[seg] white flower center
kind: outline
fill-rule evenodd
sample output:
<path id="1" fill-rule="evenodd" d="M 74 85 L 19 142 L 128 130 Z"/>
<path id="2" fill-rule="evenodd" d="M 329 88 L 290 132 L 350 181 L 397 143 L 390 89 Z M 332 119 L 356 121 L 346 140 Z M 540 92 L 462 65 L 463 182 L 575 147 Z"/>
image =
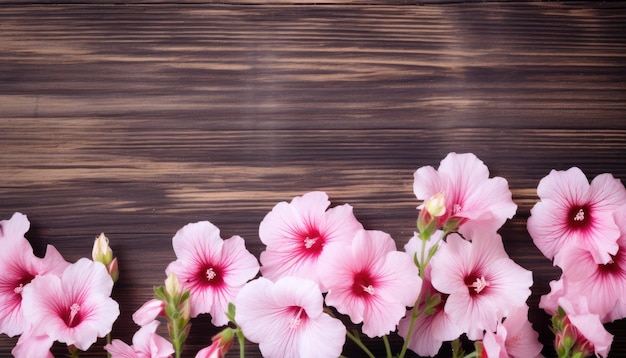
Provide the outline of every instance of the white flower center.
<path id="1" fill-rule="evenodd" d="M 301 306 L 300 308 L 296 315 L 290 319 L 289 324 L 289 328 L 291 329 L 295 329 L 300 325 L 302 318 L 301 320 L 302 311 L 303 313 L 303 309 Z"/>
<path id="2" fill-rule="evenodd" d="M 575 221 L 583 221 L 585 218 L 585 213 L 583 209 L 581 208 L 576 214 L 573 219 Z"/>
<path id="3" fill-rule="evenodd" d="M 489 286 L 489 282 L 486 281 L 484 277 L 481 276 L 480 278 L 477 278 L 475 282 L 467 287 L 474 288 L 474 289 L 477 294 L 479 293 L 484 289 Z"/>
<path id="4" fill-rule="evenodd" d="M 462 206 L 460 204 L 456 203 L 453 206 L 453 214 L 456 214 L 462 210 Z"/>
<path id="5" fill-rule="evenodd" d="M 217 276 L 217 274 L 214 270 L 213 268 L 208 268 L 206 271 L 206 276 L 209 281 L 213 279 Z"/>
<path id="6" fill-rule="evenodd" d="M 318 238 L 314 238 L 312 239 L 308 237 L 307 236 L 304 240 L 304 242 L 305 248 L 310 249 L 316 243 L 317 239 Z"/>
<path id="7" fill-rule="evenodd" d="M 79 304 L 75 303 L 70 306 L 70 315 L 68 325 L 70 325 L 71 326 L 73 321 L 80 310 L 81 308 Z"/>
<path id="8" fill-rule="evenodd" d="M 14 288 L 14 293 L 19 294 L 21 294 L 23 290 L 24 286 L 21 282 L 18 286 Z"/>
<path id="9" fill-rule="evenodd" d="M 363 286 L 363 291 L 369 293 L 367 294 L 373 295 L 375 294 L 375 290 L 373 286 L 371 284 L 367 286 L 368 287 Z"/>

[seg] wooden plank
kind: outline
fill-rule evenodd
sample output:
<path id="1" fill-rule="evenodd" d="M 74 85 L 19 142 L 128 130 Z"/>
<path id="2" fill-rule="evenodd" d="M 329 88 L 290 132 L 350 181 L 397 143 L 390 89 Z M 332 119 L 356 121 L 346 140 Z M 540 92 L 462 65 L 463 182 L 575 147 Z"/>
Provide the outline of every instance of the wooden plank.
<path id="1" fill-rule="evenodd" d="M 185 223 L 208 219 L 222 229 L 223 237 L 240 234 L 257 257 L 263 248 L 258 238 L 258 224 L 274 204 L 312 190 L 325 190 L 335 204 L 350 203 L 365 227 L 390 232 L 401 248 L 413 233 L 417 202 L 412 192 L 412 171 L 423 165 L 436 165 L 450 151 L 476 153 L 493 172 L 508 179 L 519 214 L 501 230 L 511 257 L 536 274 L 530 313 L 543 343 L 549 345 L 548 317 L 537 307 L 539 297 L 549 291 L 548 282 L 559 274 L 532 244 L 525 227 L 538 181 L 551 170 L 579 166 L 590 178 L 605 171 L 626 179 L 626 10 L 623 3 L 600 4 L 502 3 L 422 6 L 290 5 L 105 5 L 3 6 L 0 10 L 0 145 L 0 218 L 8 218 L 15 210 L 27 213 L 33 225 L 27 236 L 40 255 L 48 243 L 55 245 L 70 262 L 89 255 L 93 238 L 103 230 L 111 239 L 122 270 L 114 295 L 123 308 L 113 336 L 129 342 L 136 328 L 129 315 L 152 295 L 151 287 L 162 282 L 166 265 L 174 258 L 170 238 Z M 216 330 L 205 316 L 195 322 L 187 356 L 207 343 Z M 626 355 L 626 326 L 621 322 L 609 326 L 615 337 L 613 355 Z M 0 356 L 7 356 L 15 339 L 0 337 Z M 249 346 L 249 356 L 259 356 L 254 345 Z"/>

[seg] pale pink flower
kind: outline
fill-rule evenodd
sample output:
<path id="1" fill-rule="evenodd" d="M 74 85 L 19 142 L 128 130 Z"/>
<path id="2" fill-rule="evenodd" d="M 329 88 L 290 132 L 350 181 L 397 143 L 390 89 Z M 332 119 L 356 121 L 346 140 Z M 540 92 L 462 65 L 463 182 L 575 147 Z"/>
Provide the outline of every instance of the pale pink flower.
<path id="1" fill-rule="evenodd" d="M 159 316 L 164 314 L 165 302 L 161 300 L 157 299 L 150 299 L 143 304 L 132 316 L 133 321 L 138 325 L 143 326 L 155 320 Z"/>
<path id="2" fill-rule="evenodd" d="M 550 288 L 550 292 L 548 294 L 541 296 L 539 306 L 541 308 L 550 315 L 555 315 L 557 312 L 559 306 L 558 302 L 560 298 L 565 296 L 566 292 L 566 284 L 562 277 L 558 280 L 554 280 L 549 283 Z"/>
<path id="3" fill-rule="evenodd" d="M 428 201 L 432 196 L 443 195 L 445 199 L 445 214 L 438 220 L 443 223 L 450 219 L 460 220 L 459 232 L 465 236 L 472 230 L 478 227 L 495 231 L 503 225 L 507 218 L 512 218 L 518 207 L 512 200 L 512 195 L 509 189 L 507 181 L 501 177 L 489 178 L 489 172 L 487 166 L 472 153 L 459 154 L 450 152 L 441 162 L 437 170 L 430 166 L 420 167 L 414 174 L 414 192 L 418 200 Z"/>
<path id="4" fill-rule="evenodd" d="M 3 232 L 5 236 L 0 240 L 0 272 L 3 272 L 0 276 L 0 334 L 4 333 L 11 337 L 22 333 L 27 325 L 22 313 L 22 293 L 24 288 L 38 275 L 53 274 L 60 275 L 69 264 L 62 257 L 53 246 L 48 245 L 45 257 L 40 259 L 34 255 L 31 245 L 24 237 L 25 230 L 29 229 L 29 224 L 24 215 L 16 214 L 9 220 L 2 221 Z"/>
<path id="5" fill-rule="evenodd" d="M 502 326 L 498 323 L 497 329 L 496 333 L 490 331 L 486 331 L 482 340 L 482 351 L 479 358 L 511 358 L 507 352 L 505 341 L 507 334 L 506 328 Z"/>
<path id="6" fill-rule="evenodd" d="M 203 221 L 186 225 L 177 232 L 172 241 L 177 260 L 169 264 L 166 270 L 166 274 L 174 273 L 184 288 L 190 291 L 190 297 L 191 307 L 190 316 L 195 317 L 200 314 L 209 313 L 213 324 L 218 327 L 227 324 L 229 320 L 226 315 L 228 303 L 233 301 L 241 287 L 248 281 L 256 276 L 259 270 L 258 260 L 245 247 L 244 239 L 237 235 L 225 240 L 221 238 L 219 228 L 207 221 Z"/>
<path id="7" fill-rule="evenodd" d="M 524 305 L 531 292 L 529 288 L 532 284 L 532 272 L 524 269 L 509 258 L 504 249 L 500 236 L 490 231 L 480 233 L 475 231 L 469 239 L 473 242 L 466 241 L 458 235 L 454 234 L 449 235 L 445 244 L 442 243 L 437 253 L 431 261 L 433 287 L 440 292 L 449 295 L 444 308 L 446 313 L 465 331 L 469 339 L 474 340 L 482 339 L 483 330 L 495 331 L 497 324 L 515 308 Z"/>
<path id="8" fill-rule="evenodd" d="M 33 335 L 49 334 L 50 338 L 70 345 L 74 345 L 81 350 L 87 350 L 99 337 L 103 337 L 110 332 L 113 324 L 119 315 L 119 306 L 110 296 L 113 285 L 112 280 L 103 264 L 83 258 L 66 268 L 60 277 L 55 275 L 48 275 L 38 276 L 24 287 L 22 305 L 24 316 L 33 327 Z"/>
<path id="9" fill-rule="evenodd" d="M 626 210 L 616 212 L 615 219 L 622 232 L 617 241 L 618 250 L 607 264 L 596 263 L 593 256 L 589 251 L 578 246 L 568 246 L 556 255 L 555 261 L 558 261 L 563 271 L 562 279 L 566 284 L 561 295 L 565 295 L 572 299 L 581 295 L 586 297 L 590 312 L 598 314 L 603 322 L 608 322 L 619 318 L 623 311 L 622 303 L 626 298 Z"/>
<path id="10" fill-rule="evenodd" d="M 390 235 L 381 231 L 371 231 L 361 230 L 355 235 L 351 246 L 338 247 L 320 259 L 320 279 L 328 289 L 326 304 L 335 307 L 340 313 L 347 314 L 354 324 L 363 322 L 362 332 L 369 337 L 383 336 L 393 331 L 401 318 L 405 315 L 407 306 L 413 306 L 419 294 L 422 283 L 419 272 L 410 255 L 396 250 L 395 242 Z"/>
<path id="11" fill-rule="evenodd" d="M 539 335 L 533 328 L 531 323 L 528 319 L 529 306 L 523 305 L 512 310 L 508 316 L 504 320 L 497 329 L 498 335 L 502 329 L 505 339 L 505 346 L 508 356 L 512 358 L 526 358 L 541 357 L 542 344 L 538 340 Z"/>
<path id="12" fill-rule="evenodd" d="M 611 259 L 611 255 L 615 255 L 618 249 L 616 241 L 620 234 L 619 229 L 614 220 L 613 214 L 619 206 L 626 202 L 626 190 L 619 180 L 615 178 L 610 174 L 601 174 L 594 178 L 590 185 L 585 175 L 579 168 L 573 167 L 566 171 L 559 171 L 553 170 L 541 180 L 537 188 L 537 194 L 541 200 L 531 209 L 531 215 L 527 222 L 527 228 L 535 244 L 544 255 L 551 259 L 566 246 L 574 245 L 589 251 L 597 263 L 608 263 Z"/>
<path id="13" fill-rule="evenodd" d="M 538 333 L 534 331 L 531 324 L 528 319 L 528 306 L 524 305 L 513 310 L 505 319 L 503 323 L 498 323 L 495 333 L 487 331 L 483 339 L 483 355 L 480 357 L 497 358 L 533 358 L 542 357 L 540 353 L 543 347 L 538 340 Z"/>
<path id="14" fill-rule="evenodd" d="M 586 297 L 580 296 L 573 300 L 563 297 L 559 299 L 559 306 L 566 312 L 566 325 L 565 334 L 571 334 L 569 324 L 573 327 L 574 340 L 579 351 L 584 351 L 583 357 L 593 353 L 601 357 L 607 357 L 614 337 L 606 330 L 598 315 L 590 312 L 587 305 Z M 561 339 L 558 333 L 554 343 L 558 344 Z"/>
<path id="15" fill-rule="evenodd" d="M 11 352 L 14 358 L 31 358 L 35 357 L 48 358 L 54 358 L 50 350 L 54 342 L 54 340 L 48 335 L 44 333 L 37 335 L 33 334 L 32 326 L 29 326 L 19 338 L 17 343 Z"/>
<path id="16" fill-rule="evenodd" d="M 244 335 L 251 341 L 259 344 L 260 350 L 264 357 L 271 358 L 297 357 L 306 358 L 336 357 L 340 355 L 345 341 L 346 329 L 340 320 L 334 318 L 323 312 L 323 296 L 317 284 L 312 280 L 289 276 L 279 279 L 274 283 L 265 278 L 261 277 L 246 284 L 239 293 L 235 302 L 237 323 L 241 326 Z"/>
<path id="17" fill-rule="evenodd" d="M 106 345 L 104 348 L 111 356 L 111 358 L 171 358 L 175 351 L 172 344 L 166 339 L 157 334 L 156 331 L 159 325 L 159 321 L 152 321 L 139 329 L 134 335 L 132 339 L 132 347 L 118 339 L 114 339 L 111 343 Z"/>
<path id="18" fill-rule="evenodd" d="M 319 276 L 318 262 L 325 254 L 345 245 L 349 245 L 356 232 L 364 228 L 354 216 L 350 205 L 346 204 L 326 210 L 331 205 L 325 192 L 310 192 L 301 196 L 296 197 L 289 203 L 280 201 L 265 217 L 260 224 L 259 233 L 261 241 L 267 246 L 265 251 L 260 254 L 261 272 L 264 277 L 274 280 L 284 276 L 296 276 L 311 279 L 318 283 L 324 293 L 326 289 L 320 281 Z"/>

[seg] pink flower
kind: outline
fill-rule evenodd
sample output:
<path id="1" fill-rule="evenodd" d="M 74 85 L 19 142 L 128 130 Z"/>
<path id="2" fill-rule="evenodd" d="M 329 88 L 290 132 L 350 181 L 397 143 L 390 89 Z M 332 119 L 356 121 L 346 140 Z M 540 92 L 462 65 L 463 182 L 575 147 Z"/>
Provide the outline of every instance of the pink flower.
<path id="1" fill-rule="evenodd" d="M 567 296 L 571 301 L 580 295 L 585 296 L 588 304 L 589 311 L 598 314 L 603 322 L 611 321 L 617 318 L 619 314 L 623 314 L 621 306 L 626 297 L 626 234 L 620 236 L 617 242 L 619 250 L 611 257 L 611 261 L 605 264 L 597 263 L 589 251 L 577 246 L 568 246 L 557 254 L 559 264 L 563 270 L 562 280 L 564 285 L 561 290 L 560 296 L 555 296 L 557 300 L 561 296 Z M 622 210 L 616 213 L 616 220 L 626 233 L 626 210 Z M 554 312 L 555 305 L 553 297 L 551 307 Z"/>
<path id="2" fill-rule="evenodd" d="M 264 357 L 272 358 L 295 357 L 307 358 L 316 357 L 336 357 L 340 355 L 345 341 L 346 329 L 340 320 L 334 318 L 323 312 L 323 296 L 317 284 L 311 280 L 289 276 L 280 279 L 274 283 L 263 277 L 257 279 L 247 283 L 239 293 L 235 302 L 237 308 L 236 319 L 246 337 L 251 341 L 259 344 L 260 351 Z"/>
<path id="3" fill-rule="evenodd" d="M 453 319 L 456 324 L 466 332 L 469 339 L 474 340 L 482 339 L 483 330 L 495 331 L 496 325 L 514 309 L 523 305 L 530 294 L 529 288 L 532 284 L 532 273 L 524 269 L 511 260 L 505 252 L 499 235 L 489 232 L 480 233 L 474 232 L 470 242 L 455 234 L 449 235 L 446 243 L 442 244 L 431 262 L 433 287 L 440 292 L 449 295 L 444 308 L 446 313 Z"/>
<path id="4" fill-rule="evenodd" d="M 566 285 L 561 276 L 560 280 L 554 280 L 549 283 L 550 288 L 550 292 L 548 294 L 541 296 L 539 306 L 541 308 L 549 314 L 554 315 L 556 314 L 559 306 L 558 300 L 565 295 L 566 290 L 565 287 Z"/>
<path id="5" fill-rule="evenodd" d="M 482 340 L 482 351 L 479 357 L 482 358 L 510 358 L 509 354 L 508 354 L 506 349 L 505 342 L 507 331 L 504 327 L 498 324 L 497 333 L 486 331 L 483 339 Z"/>
<path id="6" fill-rule="evenodd" d="M 505 318 L 504 322 L 497 328 L 498 334 L 502 329 L 505 339 L 505 347 L 509 357 L 516 358 L 524 358 L 541 357 L 540 353 L 543 347 L 538 340 L 538 333 L 532 327 L 532 325 L 528 319 L 529 306 L 523 305 L 512 310 L 509 315 Z"/>
<path id="7" fill-rule="evenodd" d="M 330 204 L 327 194 L 321 192 L 311 192 L 302 196 L 296 197 L 289 203 L 280 201 L 265 217 L 260 224 L 259 233 L 261 241 L 268 247 L 260 256 L 262 275 L 272 280 L 291 275 L 311 279 L 318 283 L 325 293 L 326 289 L 320 281 L 319 276 L 318 262 L 325 254 L 345 245 L 349 245 L 356 232 L 364 228 L 354 216 L 350 205 L 346 204 L 326 210 Z"/>
<path id="8" fill-rule="evenodd" d="M 445 198 L 445 215 L 438 219 L 443 223 L 451 219 L 456 219 L 460 221 L 459 232 L 465 236 L 472 230 L 478 227 L 495 231 L 503 225 L 507 218 L 512 218 L 518 207 L 512 200 L 512 195 L 508 187 L 508 183 L 504 178 L 498 177 L 490 178 L 488 169 L 481 160 L 471 153 L 459 154 L 450 152 L 441 162 L 437 170 L 430 166 L 420 167 L 414 174 L 414 191 L 417 199 L 427 201 L 432 197 L 443 194 Z"/>
<path id="9" fill-rule="evenodd" d="M 50 275 L 37 276 L 30 284 L 24 287 L 22 306 L 24 314 L 28 322 L 32 324 L 34 335 L 48 334 L 52 340 L 57 340 L 68 345 L 74 345 L 81 350 L 87 350 L 99 337 L 103 337 L 110 332 L 113 324 L 119 315 L 119 306 L 114 300 L 110 298 L 113 282 L 104 265 L 84 258 L 66 268 L 63 272 L 62 276 Z"/>
<path id="10" fill-rule="evenodd" d="M 228 303 L 233 301 L 241 287 L 258 273 L 259 267 L 258 261 L 251 253 L 246 250 L 244 239 L 237 235 L 225 240 L 220 237 L 220 230 L 209 221 L 203 221 L 186 225 L 177 232 L 173 239 L 173 247 L 176 254 L 177 260 L 169 264 L 166 270 L 166 274 L 174 273 L 178 277 L 184 288 L 190 290 L 191 310 L 190 314 L 192 318 L 200 314 L 210 313 L 214 326 L 221 326 L 229 323 L 226 315 Z"/>
<path id="11" fill-rule="evenodd" d="M 615 255 L 618 249 L 616 241 L 620 234 L 619 229 L 614 220 L 613 215 L 614 211 L 626 201 L 626 190 L 619 180 L 608 174 L 601 174 L 594 178 L 590 185 L 583 172 L 579 168 L 573 167 L 566 171 L 553 171 L 541 180 L 537 188 L 537 193 L 541 201 L 534 205 L 527 223 L 527 228 L 535 244 L 544 255 L 551 259 L 566 246 L 574 245 L 589 251 L 597 263 L 608 263 L 611 259 L 611 255 Z"/>
<path id="12" fill-rule="evenodd" d="M 171 343 L 166 339 L 158 335 L 156 331 L 159 325 L 159 321 L 152 321 L 139 329 L 134 335 L 132 341 L 133 345 L 129 346 L 119 339 L 115 339 L 104 347 L 107 352 L 111 354 L 111 358 L 170 358 L 175 351 Z"/>
<path id="13" fill-rule="evenodd" d="M 195 358 L 224 358 L 226 354 L 232 345 L 234 340 L 234 332 L 232 328 L 227 328 L 216 335 L 212 339 L 212 344 L 209 346 L 202 349 L 196 354 Z"/>
<path id="14" fill-rule="evenodd" d="M 24 238 L 25 231 L 29 229 L 29 224 L 24 215 L 14 214 L 10 220 L 1 222 L 3 236 L 0 240 L 0 272 L 3 272 L 0 276 L 0 333 L 4 333 L 11 337 L 23 333 L 27 325 L 22 313 L 22 293 L 24 289 L 37 275 L 54 274 L 60 275 L 69 264 L 62 257 L 54 247 L 49 245 L 44 259 L 34 256 L 30 243 Z"/>
<path id="15" fill-rule="evenodd" d="M 559 306 L 562 307 L 566 314 L 565 323 L 565 328 L 562 332 L 558 332 L 554 342 L 557 346 L 563 342 L 563 338 L 568 335 L 572 337 L 575 344 L 573 350 L 576 352 L 583 352 L 582 356 L 586 357 L 594 353 L 598 356 L 607 357 L 612 343 L 613 337 L 604 327 L 598 315 L 589 312 L 585 296 L 579 296 L 573 302 L 565 297 L 559 298 Z"/>
<path id="16" fill-rule="evenodd" d="M 495 357 L 508 358 L 525 358 L 542 357 L 540 353 L 543 347 L 538 340 L 538 333 L 534 331 L 531 324 L 528 320 L 528 306 L 524 305 L 513 310 L 505 319 L 503 323 L 498 323 L 496 333 L 487 331 L 483 340 L 483 353 L 482 357 L 497 358 Z"/>
<path id="17" fill-rule="evenodd" d="M 327 305 L 335 307 L 341 313 L 349 315 L 353 323 L 363 323 L 362 332 L 369 337 L 383 336 L 393 331 L 401 318 L 405 315 L 407 306 L 413 306 L 419 294 L 422 283 L 419 272 L 410 255 L 396 250 L 395 242 L 388 234 L 381 231 L 371 231 L 361 230 L 355 235 L 351 246 L 337 247 L 334 251 L 330 251 L 320 261 L 320 279 L 329 290 L 326 299 Z"/>
<path id="18" fill-rule="evenodd" d="M 132 316 L 133 321 L 138 325 L 143 326 L 155 320 L 159 316 L 164 314 L 165 302 L 161 300 L 157 299 L 151 299 L 144 303 Z"/>
<path id="19" fill-rule="evenodd" d="M 32 326 L 29 326 L 20 337 L 16 345 L 11 352 L 15 358 L 28 358 L 37 357 L 54 358 L 50 350 L 54 342 L 54 340 L 44 333 L 37 335 L 33 334 Z"/>

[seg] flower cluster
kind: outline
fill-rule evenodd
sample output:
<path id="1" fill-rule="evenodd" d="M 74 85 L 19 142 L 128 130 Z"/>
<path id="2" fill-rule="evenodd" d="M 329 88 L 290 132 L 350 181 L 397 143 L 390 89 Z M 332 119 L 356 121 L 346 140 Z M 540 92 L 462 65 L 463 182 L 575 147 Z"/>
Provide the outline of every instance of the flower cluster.
<path id="1" fill-rule="evenodd" d="M 574 167 L 564 171 L 553 171 L 539 182 L 537 191 L 541 200 L 532 208 L 527 228 L 536 246 L 562 270 L 561 278 L 550 283 L 551 292 L 541 298 L 540 307 L 553 316 L 553 329 L 556 335 L 555 346 L 559 357 L 585 357 L 593 354 L 606 358 L 613 338 L 604 328 L 602 324 L 626 317 L 626 191 L 621 181 L 608 174 L 598 175 L 589 183 L 585 175 L 579 168 Z"/>
<path id="2" fill-rule="evenodd" d="M 191 223 L 180 229 L 171 240 L 176 259 L 167 266 L 164 284 L 154 288 L 154 297 L 134 312 L 132 319 L 139 327 L 130 344 L 110 337 L 111 328 L 119 313 L 119 306 L 110 296 L 119 271 L 105 235 L 96 238 L 91 260 L 85 258 L 73 263 L 67 263 L 56 249 L 50 245 L 44 258 L 37 258 L 24 235 L 30 226 L 25 216 L 17 213 L 9 220 L 0 221 L 0 294 L 0 333 L 20 337 L 12 353 L 17 357 L 47 357 L 54 340 L 67 344 L 71 357 L 89 349 L 98 338 L 108 337 L 104 348 L 112 358 L 147 357 L 157 358 L 180 357 L 194 317 L 208 313 L 214 326 L 223 328 L 209 346 L 195 353 L 196 358 L 223 357 L 237 339 L 241 358 L 245 355 L 245 339 L 257 344 L 264 357 L 341 357 L 346 340 L 351 340 L 370 358 L 376 357 L 363 340 L 363 336 L 383 341 L 387 357 L 404 358 L 409 349 L 421 356 L 436 356 L 445 342 L 451 342 L 454 357 L 540 358 L 542 347 L 529 321 L 527 300 L 533 283 L 532 272 L 515 263 L 506 253 L 499 228 L 518 211 L 505 178 L 489 176 L 488 167 L 473 154 L 449 153 L 436 169 L 428 165 L 414 172 L 414 193 L 420 202 L 415 233 L 401 251 L 388 233 L 365 228 L 356 218 L 349 203 L 332 207 L 326 192 L 313 191 L 275 205 L 259 224 L 259 237 L 265 248 L 258 259 L 246 249 L 244 238 L 238 236 L 222 239 L 219 228 L 207 221 Z M 626 191 L 620 181 L 605 173 L 589 183 L 579 168 L 563 172 L 552 171 L 538 186 L 539 201 L 532 210 L 527 228 L 538 248 L 564 271 L 560 280 L 551 283 L 552 292 L 542 298 L 540 306 L 552 315 L 556 349 L 560 357 L 607 356 L 613 336 L 604 330 L 603 323 L 626 317 Z M 391 333 L 404 338 L 399 352 L 393 352 L 388 337 Z M 161 337 L 156 330 L 164 321 L 170 337 Z"/>

